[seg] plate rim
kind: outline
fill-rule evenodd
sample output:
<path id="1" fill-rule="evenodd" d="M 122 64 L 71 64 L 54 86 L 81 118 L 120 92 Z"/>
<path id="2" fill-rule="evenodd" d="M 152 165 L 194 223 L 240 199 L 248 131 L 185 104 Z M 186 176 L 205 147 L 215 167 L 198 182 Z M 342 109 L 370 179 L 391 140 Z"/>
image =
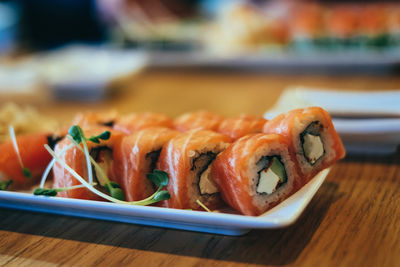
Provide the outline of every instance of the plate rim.
<path id="1" fill-rule="evenodd" d="M 145 225 L 149 225 L 193 231 L 234 235 L 241 234 L 247 230 L 252 229 L 269 229 L 285 227 L 295 222 L 300 216 L 323 183 L 331 169 L 331 167 L 323 170 L 312 179 L 298 191 L 275 207 L 260 216 L 251 216 L 218 212 L 209 212 L 174 209 L 150 206 L 131 206 L 107 202 L 56 197 L 52 198 L 44 196 L 36 196 L 32 194 L 12 191 L 0 191 L 0 207 L 38 212 L 49 213 L 114 221 Z M 80 213 L 88 212 L 85 217 Z M 110 219 L 104 216 L 110 215 Z M 285 212 L 285 208 L 290 211 Z"/>

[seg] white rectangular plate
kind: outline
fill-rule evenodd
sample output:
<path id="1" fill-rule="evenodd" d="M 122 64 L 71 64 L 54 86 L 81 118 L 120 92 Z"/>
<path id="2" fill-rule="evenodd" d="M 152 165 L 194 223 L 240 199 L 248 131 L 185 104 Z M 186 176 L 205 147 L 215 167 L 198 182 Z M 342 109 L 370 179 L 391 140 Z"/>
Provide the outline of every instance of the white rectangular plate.
<path id="1" fill-rule="evenodd" d="M 2 207 L 32 211 L 58 214 L 128 223 L 195 231 L 228 235 L 241 235 L 246 233 L 252 229 L 258 229 L 279 228 L 287 226 L 295 222 L 322 184 L 328 174 L 330 169 L 325 169 L 315 176 L 312 180 L 296 193 L 263 215 L 255 217 L 236 214 L 215 212 L 207 212 L 184 210 L 145 206 L 134 206 L 104 202 L 54 197 L 36 196 L 32 194 L 7 191 L 0 191 L 0 206 Z"/>

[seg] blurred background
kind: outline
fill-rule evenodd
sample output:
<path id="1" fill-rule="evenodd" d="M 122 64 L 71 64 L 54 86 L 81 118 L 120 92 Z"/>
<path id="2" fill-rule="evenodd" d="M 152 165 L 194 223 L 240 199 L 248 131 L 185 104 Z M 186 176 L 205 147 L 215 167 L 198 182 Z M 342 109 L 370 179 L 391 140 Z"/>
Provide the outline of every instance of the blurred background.
<path id="1" fill-rule="evenodd" d="M 391 2 L 377 1 L 311 1 L 289 0 L 269 1 L 255 0 L 251 1 L 223 0 L 68 0 L 2 0 L 0 8 L 1 50 L 5 52 L 11 49 L 37 50 L 50 49 L 73 42 L 83 42 L 93 44 L 107 43 L 124 47 L 133 47 L 141 49 L 166 50 L 179 50 L 206 49 L 223 53 L 265 51 L 272 49 L 303 51 L 315 49 L 334 50 L 350 49 L 354 50 L 375 49 L 386 50 L 398 46 L 400 39 L 400 4 L 395 1 Z"/>
<path id="2" fill-rule="evenodd" d="M 3 99 L 19 98 L 19 93 L 27 93 L 35 88 L 51 87 L 50 91 L 40 91 L 40 99 L 49 94 L 57 99 L 100 100 L 107 94 L 106 85 L 116 77 L 137 73 L 145 67 L 157 67 L 168 68 L 179 67 L 234 68 L 278 72 L 326 71 L 331 74 L 365 69 L 377 72 L 396 71 L 400 58 L 400 4 L 396 1 L 354 1 L 247 0 L 93 0 L 0 0 L 0 93 Z M 31 95 L 38 95 L 37 90 Z"/>
<path id="3" fill-rule="evenodd" d="M 123 113 L 142 111 L 155 111 L 174 116 L 193 110 L 205 109 L 227 116 L 243 113 L 263 114 L 272 108 L 277 112 L 305 105 L 321 105 L 337 117 L 335 124 L 342 137 L 350 136 L 349 142 L 357 141 L 359 147 L 365 148 L 367 140 L 375 152 L 379 144 L 394 149 L 399 142 L 400 92 L 400 78 L 398 74 L 400 59 L 400 3 L 396 1 L 360 1 L 242 0 L 4 0 L 0 0 L 0 120 L 7 126 L 13 114 L 20 114 L 18 107 L 9 103 L 35 106 L 39 111 L 63 121 L 71 119 L 76 112 L 90 110 L 101 111 L 116 109 Z M 33 119 L 25 117 L 30 125 Z"/>

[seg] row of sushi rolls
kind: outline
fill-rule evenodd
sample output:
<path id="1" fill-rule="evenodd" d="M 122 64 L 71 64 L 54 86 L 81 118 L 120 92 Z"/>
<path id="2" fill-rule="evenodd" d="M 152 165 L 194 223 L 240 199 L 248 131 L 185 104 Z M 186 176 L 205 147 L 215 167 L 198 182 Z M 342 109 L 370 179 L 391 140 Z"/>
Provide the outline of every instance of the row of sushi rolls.
<path id="1" fill-rule="evenodd" d="M 400 5 L 395 1 L 390 2 L 378 1 L 374 2 L 350 1 L 331 2 L 313 1 L 235 1 L 221 10 L 218 15 L 205 40 L 209 47 L 218 50 L 218 48 L 236 50 L 262 49 L 271 45 L 275 45 L 296 50 L 312 49 L 351 49 L 376 48 L 381 49 L 396 48 L 400 43 Z"/>
<path id="2" fill-rule="evenodd" d="M 149 205 L 169 208 L 214 211 L 230 207 L 244 215 L 259 216 L 275 206 L 299 190 L 321 171 L 345 156 L 345 150 L 327 111 L 319 107 L 291 110 L 270 120 L 257 116 L 244 114 L 227 118 L 208 111 L 195 111 L 172 118 L 160 113 L 149 112 L 120 115 L 115 112 L 99 113 L 86 112 L 76 115 L 69 127 L 50 133 L 36 133 L 24 135 L 15 135 L 10 126 L 10 139 L 0 144 L 0 184 L 2 189 L 17 191 L 34 187 L 34 195 L 40 195 L 112 202 L 131 205 Z"/>

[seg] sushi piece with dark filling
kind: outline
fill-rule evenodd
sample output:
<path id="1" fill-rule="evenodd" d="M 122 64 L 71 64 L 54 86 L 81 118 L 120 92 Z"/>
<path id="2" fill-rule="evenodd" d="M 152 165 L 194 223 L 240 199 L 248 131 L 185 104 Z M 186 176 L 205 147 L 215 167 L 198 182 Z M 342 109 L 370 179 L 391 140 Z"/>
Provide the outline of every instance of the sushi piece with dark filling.
<path id="1" fill-rule="evenodd" d="M 217 131 L 218 128 L 223 119 L 220 115 L 207 111 L 197 111 L 183 114 L 174 120 L 174 128 L 181 132 L 185 132 L 191 130 L 208 130 Z"/>
<path id="2" fill-rule="evenodd" d="M 115 122 L 115 121 L 119 116 L 117 112 L 115 111 L 108 111 L 104 112 L 90 112 L 78 113 L 73 119 L 72 124 L 75 125 L 79 125 L 82 127 L 93 127 L 98 126 L 102 127 L 103 126 L 112 128 Z"/>
<path id="3" fill-rule="evenodd" d="M 212 173 L 214 180 L 218 186 L 224 201 L 233 208 L 245 215 L 257 216 L 262 214 L 282 201 L 294 193 L 305 184 L 299 175 L 293 159 L 292 155 L 289 151 L 287 140 L 282 136 L 275 134 L 250 134 L 239 139 L 217 156 L 212 168 Z"/>
<path id="4" fill-rule="evenodd" d="M 293 110 L 278 116 L 266 123 L 264 127 L 264 133 L 275 133 L 283 135 L 289 143 L 292 149 L 301 174 L 308 180 L 314 176 L 323 169 L 328 167 L 345 156 L 345 150 L 340 138 L 335 130 L 329 113 L 320 107 L 309 107 L 311 108 Z"/>
<path id="5" fill-rule="evenodd" d="M 246 114 L 239 115 L 241 116 L 230 118 L 224 119 L 220 124 L 217 130 L 217 132 L 227 135 L 231 137 L 232 141 L 234 141 L 248 134 L 261 133 L 265 124 L 268 121 L 262 117 Z"/>
<path id="6" fill-rule="evenodd" d="M 153 127 L 158 127 L 173 128 L 173 120 L 165 114 L 153 112 L 144 112 L 142 113 L 133 113 L 119 117 L 114 121 L 113 128 L 116 130 L 123 132 L 127 134 L 131 134 L 137 131 L 148 128 Z"/>
<path id="7" fill-rule="evenodd" d="M 114 160 L 113 172 L 122 189 L 124 190 L 127 201 L 136 201 L 141 200 L 153 194 L 155 190 L 150 180 L 146 178 L 146 174 L 153 172 L 156 166 L 162 148 L 165 143 L 178 134 L 178 132 L 167 128 L 159 127 L 151 127 L 136 132 L 121 139 L 120 142 L 115 145 L 113 153 Z"/>
<path id="8" fill-rule="evenodd" d="M 87 126 L 83 128 L 83 130 L 86 137 L 97 135 L 105 131 L 110 131 L 111 133 L 109 140 L 100 140 L 99 144 L 91 142 L 87 142 L 90 156 L 99 164 L 103 171 L 110 179 L 115 181 L 112 166 L 114 161 L 113 154 L 114 145 L 123 137 L 123 134 L 119 132 L 110 130 L 108 127 L 100 126 Z M 82 177 L 86 180 L 88 180 L 88 173 L 85 155 L 76 147 L 72 147 L 63 154 L 59 156 L 64 162 L 78 173 Z M 56 163 L 53 168 L 53 188 L 60 188 L 73 186 L 81 184 L 73 175 L 60 164 Z M 76 189 L 60 192 L 59 192 L 57 196 L 63 197 L 94 200 L 104 200 L 86 188 L 78 188 Z M 95 187 L 101 191 L 106 192 L 104 187 L 106 181 L 101 180 L 102 176 L 98 172 L 92 164 L 93 176 L 93 181 L 97 183 Z M 59 155 L 63 149 L 71 144 L 71 141 L 65 138 L 56 144 L 55 149 L 55 153 Z"/>
<path id="9" fill-rule="evenodd" d="M 218 133 L 206 130 L 193 130 L 178 135 L 170 140 L 163 148 L 157 165 L 159 169 L 168 173 L 170 180 L 166 188 L 172 197 L 164 203 L 166 207 L 181 209 L 192 209 L 197 210 L 201 208 L 197 201 L 198 200 L 209 208 L 214 209 L 222 205 L 223 203 L 220 197 L 219 190 L 215 183 L 211 171 L 211 167 L 217 156 L 222 151 L 229 145 L 230 139 L 229 137 Z"/>

